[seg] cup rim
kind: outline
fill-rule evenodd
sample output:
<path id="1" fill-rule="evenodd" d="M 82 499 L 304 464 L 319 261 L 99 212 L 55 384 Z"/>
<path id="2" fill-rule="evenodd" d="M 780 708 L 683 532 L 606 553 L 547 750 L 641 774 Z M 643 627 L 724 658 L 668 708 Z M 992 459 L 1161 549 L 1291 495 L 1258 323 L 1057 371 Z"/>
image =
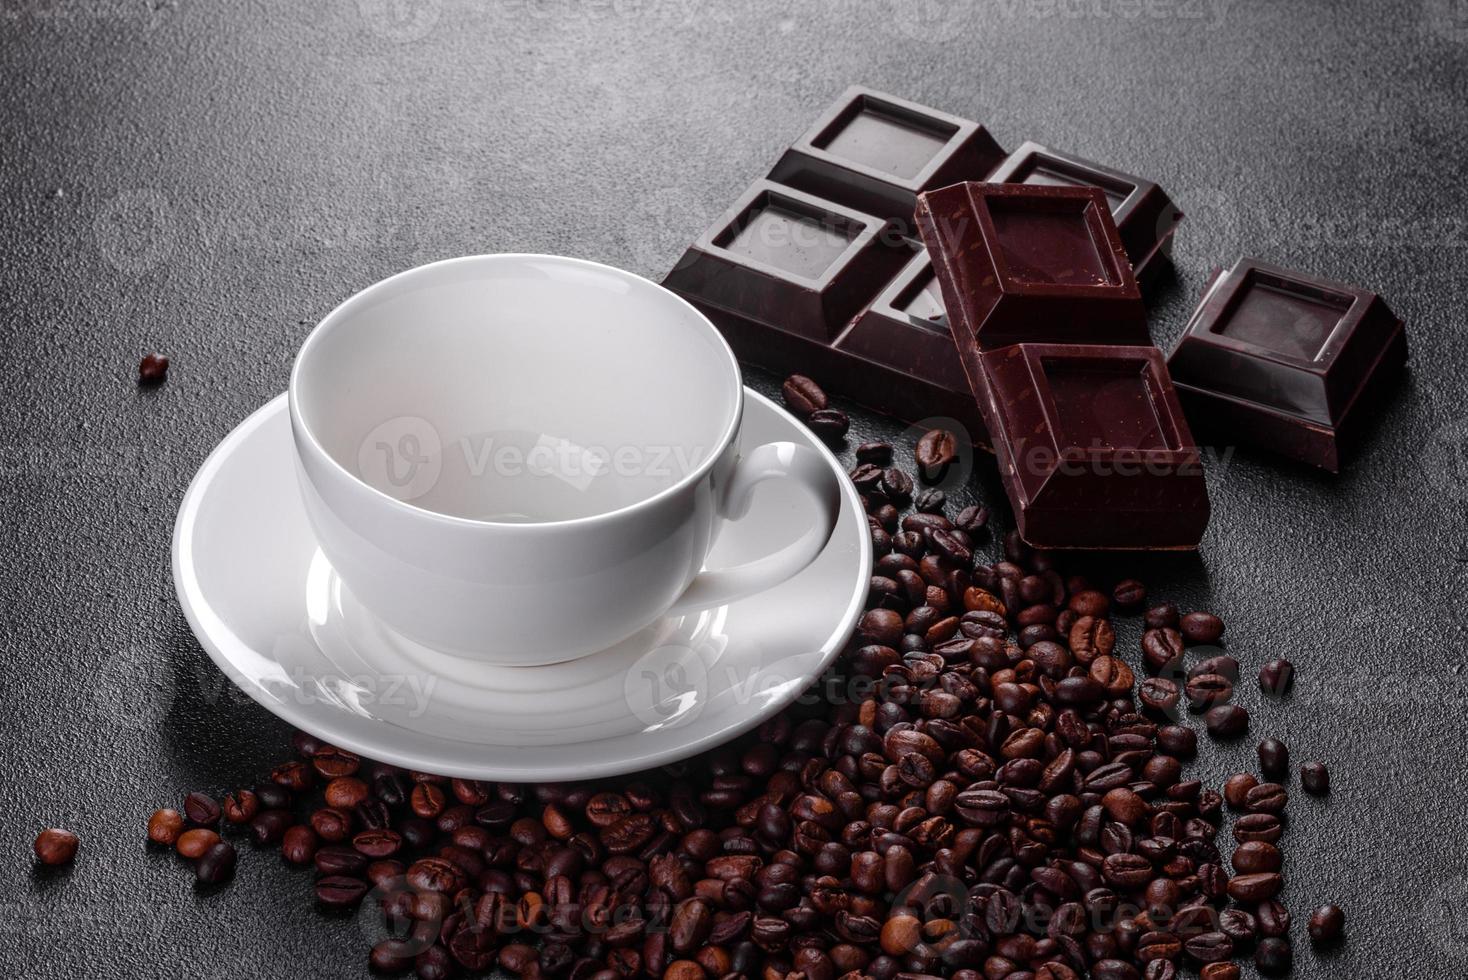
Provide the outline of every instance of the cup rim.
<path id="1" fill-rule="evenodd" d="M 441 521 L 455 526 L 527 531 L 542 529 L 582 527 L 626 517 L 654 507 L 703 479 L 716 465 L 737 434 L 742 418 L 745 399 L 742 370 L 726 339 L 702 311 L 671 290 L 640 275 L 592 260 L 541 253 L 484 253 L 434 261 L 407 269 L 368 285 L 339 303 L 316 323 L 298 349 L 293 361 L 286 393 L 292 430 L 302 436 L 312 452 L 351 484 L 406 515 Z M 548 262 L 608 273 L 639 286 L 649 286 L 689 311 L 715 340 L 717 349 L 723 352 L 734 375 L 733 410 L 713 448 L 705 460 L 674 483 L 643 499 L 601 513 L 552 521 L 511 522 L 469 518 L 428 509 L 394 497 L 360 479 L 324 448 L 301 414 L 298 393 L 302 364 L 310 347 L 359 307 L 399 280 L 444 267 L 527 260 Z"/>

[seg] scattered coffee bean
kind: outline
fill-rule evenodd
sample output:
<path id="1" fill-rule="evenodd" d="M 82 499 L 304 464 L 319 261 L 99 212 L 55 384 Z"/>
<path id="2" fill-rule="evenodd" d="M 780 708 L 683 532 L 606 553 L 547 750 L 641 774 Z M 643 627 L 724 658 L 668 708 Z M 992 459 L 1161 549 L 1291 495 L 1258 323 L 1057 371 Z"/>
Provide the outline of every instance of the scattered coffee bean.
<path id="1" fill-rule="evenodd" d="M 218 803 L 211 797 L 201 792 L 189 793 L 184 802 L 183 812 L 188 821 L 195 826 L 206 827 L 216 827 L 221 820 L 221 809 Z"/>
<path id="2" fill-rule="evenodd" d="M 310 826 L 297 824 L 284 832 L 281 842 L 281 854 L 287 862 L 300 865 L 311 863 L 319 846 L 318 838 Z"/>
<path id="3" fill-rule="evenodd" d="M 1126 579 L 1116 585 L 1112 593 L 1112 599 L 1116 606 L 1122 609 L 1134 609 L 1140 606 L 1145 602 L 1147 595 L 1145 585 L 1140 581 L 1133 579 Z"/>
<path id="4" fill-rule="evenodd" d="M 244 789 L 226 795 L 221 804 L 221 809 L 224 819 L 233 824 L 248 824 L 260 810 L 259 797 L 250 790 Z"/>
<path id="5" fill-rule="evenodd" d="M 1343 932 L 1345 921 L 1344 912 L 1336 905 L 1326 905 L 1314 910 L 1308 922 L 1308 932 L 1313 942 L 1322 944 L 1332 942 L 1340 938 Z"/>
<path id="6" fill-rule="evenodd" d="M 1218 642 L 1224 631 L 1224 623 L 1217 615 L 1205 612 L 1191 612 L 1182 617 L 1178 628 L 1187 645 L 1210 645 Z"/>
<path id="7" fill-rule="evenodd" d="M 1231 862 L 1236 872 L 1242 874 L 1278 872 L 1282 865 L 1282 856 L 1279 850 L 1272 844 L 1259 841 L 1251 841 L 1240 845 L 1234 852 Z"/>
<path id="8" fill-rule="evenodd" d="M 855 457 L 860 462 L 883 466 L 887 465 L 893 457 L 893 449 L 891 445 L 885 442 L 868 442 L 858 446 L 855 451 Z"/>
<path id="9" fill-rule="evenodd" d="M 782 384 L 782 396 L 786 407 L 795 415 L 803 420 L 808 418 L 815 412 L 828 408 L 828 399 L 826 393 L 810 378 L 800 375 L 791 375 Z"/>
<path id="10" fill-rule="evenodd" d="M 180 856 L 191 860 L 195 860 L 201 857 L 211 848 L 220 841 L 219 835 L 216 831 L 206 828 L 194 828 L 183 832 L 177 839 L 175 843 L 175 850 Z"/>
<path id="11" fill-rule="evenodd" d="M 1277 781 L 1286 777 L 1289 769 L 1289 751 L 1286 745 L 1280 739 L 1270 738 L 1260 742 L 1257 748 L 1257 752 L 1261 770 L 1268 779 Z"/>
<path id="12" fill-rule="evenodd" d="M 37 859 L 43 864 L 50 866 L 59 866 L 71 863 L 75 856 L 79 841 L 75 834 L 67 830 L 56 828 L 49 828 L 42 831 L 34 841 L 34 851 Z"/>
<path id="13" fill-rule="evenodd" d="M 1232 962 L 1219 962 L 1205 965 L 1200 972 L 1201 980 L 1239 980 L 1241 975 L 1240 968 Z"/>
<path id="14" fill-rule="evenodd" d="M 221 840 L 212 845 L 198 860 L 195 866 L 196 879 L 203 884 L 210 885 L 222 883 L 233 876 L 237 860 L 236 850 L 230 842 Z"/>
<path id="15" fill-rule="evenodd" d="M 1247 732 L 1249 724 L 1249 714 L 1242 706 L 1228 704 L 1210 708 L 1205 715 L 1205 723 L 1210 735 L 1217 739 L 1232 739 L 1240 737 Z"/>
<path id="16" fill-rule="evenodd" d="M 929 487 L 918 491 L 914 497 L 914 508 L 921 513 L 941 515 L 946 504 L 946 494 L 941 490 Z"/>
<path id="17" fill-rule="evenodd" d="M 368 883 L 362 879 L 341 875 L 328 875 L 317 880 L 315 890 L 318 901 L 325 906 L 336 908 L 353 907 L 360 903 L 369 890 Z"/>
<path id="18" fill-rule="evenodd" d="M 1291 921 L 1291 916 L 1287 909 L 1277 900 L 1271 900 L 1262 903 L 1257 907 L 1256 915 L 1261 935 L 1274 938 L 1286 937 L 1290 931 Z"/>
<path id="19" fill-rule="evenodd" d="M 1188 700 L 1190 712 L 1199 713 L 1205 711 L 1212 707 L 1227 702 L 1233 693 L 1233 683 L 1226 677 L 1219 674 L 1206 673 L 1191 677 L 1186 681 L 1184 690 Z"/>
<path id="20" fill-rule="evenodd" d="M 838 444 L 847 434 L 850 424 L 849 417 L 844 411 L 826 408 L 813 411 L 805 421 L 812 432 L 825 441 Z"/>
<path id="21" fill-rule="evenodd" d="M 1239 773 L 1230 777 L 1225 783 L 1223 791 L 1224 798 L 1228 805 L 1235 809 L 1244 809 L 1246 805 L 1247 794 L 1258 785 L 1258 779 L 1251 774 L 1245 773 Z"/>
<path id="22" fill-rule="evenodd" d="M 152 842 L 166 846 L 171 847 L 176 843 L 184 828 L 184 818 L 178 811 L 167 808 L 155 810 L 148 821 L 148 837 Z"/>
<path id="23" fill-rule="evenodd" d="M 1292 949 L 1287 939 L 1270 937 L 1261 941 L 1256 949 L 1254 957 L 1255 964 L 1261 973 L 1267 976 L 1283 976 L 1291 971 L 1293 964 Z"/>
<path id="24" fill-rule="evenodd" d="M 1295 671 L 1291 662 L 1285 659 L 1274 659 L 1261 666 L 1259 673 L 1259 687 L 1265 694 L 1278 697 L 1288 694 L 1293 687 Z"/>
<path id="25" fill-rule="evenodd" d="M 154 385 L 162 383 L 166 378 L 170 360 L 166 356 L 156 353 L 149 353 L 142 358 L 139 365 L 138 374 L 139 383 L 146 385 Z"/>
<path id="26" fill-rule="evenodd" d="M 1162 603 L 1148 609 L 1144 617 L 1144 624 L 1147 629 L 1177 629 L 1180 623 L 1180 615 L 1177 606 L 1171 603 Z"/>
<path id="27" fill-rule="evenodd" d="M 1330 782 L 1329 771 L 1325 765 L 1317 761 L 1310 761 L 1301 765 L 1300 770 L 1301 783 L 1306 792 L 1315 796 L 1324 796 L 1330 792 Z"/>
<path id="28" fill-rule="evenodd" d="M 949 466 L 957 458 L 958 442 L 953 433 L 945 429 L 934 429 L 928 431 L 918 439 L 914 452 L 914 458 L 923 479 L 930 481 L 936 481 L 940 479 Z"/>

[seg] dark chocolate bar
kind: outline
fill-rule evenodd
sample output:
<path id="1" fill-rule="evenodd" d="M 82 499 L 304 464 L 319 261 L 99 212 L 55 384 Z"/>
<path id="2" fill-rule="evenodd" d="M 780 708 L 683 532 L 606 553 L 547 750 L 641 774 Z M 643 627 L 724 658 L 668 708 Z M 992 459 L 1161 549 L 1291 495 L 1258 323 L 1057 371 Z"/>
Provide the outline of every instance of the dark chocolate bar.
<path id="1" fill-rule="evenodd" d="M 1149 549 L 1196 548 L 1208 521 L 1209 507 L 1200 456 L 1184 420 L 1161 355 L 1155 347 L 1064 344 L 1021 344 L 978 354 L 979 384 L 1004 483 L 1012 504 L 1021 537 L 1039 548 Z"/>
<path id="2" fill-rule="evenodd" d="M 1346 284 L 1242 257 L 1226 273 L 1217 271 L 1168 362 L 1182 403 L 1200 435 L 1223 443 L 1257 446 L 1338 473 L 1344 455 L 1359 438 L 1372 409 L 1406 362 L 1406 341 L 1403 323 L 1377 294 Z"/>
<path id="3" fill-rule="evenodd" d="M 1092 186 L 1101 189 L 1133 268 L 1135 278 L 1144 286 L 1154 281 L 1169 265 L 1173 237 L 1183 215 L 1163 189 L 1155 183 L 1097 163 L 1032 142 L 1025 142 L 1002 161 L 988 178 L 992 182 L 1053 186 Z"/>
<path id="4" fill-rule="evenodd" d="M 770 175 L 771 179 L 893 221 L 903 234 L 915 236 L 912 221 L 918 193 L 955 182 L 984 179 L 1006 155 L 983 125 L 863 87 L 849 88 L 798 141 L 785 152 Z"/>
<path id="5" fill-rule="evenodd" d="M 1004 154 L 979 124 L 862 88 L 851 88 L 781 160 L 770 180 L 759 181 L 686 252 L 663 283 L 709 315 L 742 360 L 779 371 L 812 374 L 829 390 L 908 421 L 950 417 L 967 429 L 975 445 L 988 446 L 988 437 L 943 322 L 940 296 L 911 225 L 917 192 L 927 187 L 986 176 Z"/>
<path id="6" fill-rule="evenodd" d="M 1128 259 L 1100 189 L 969 182 L 922 194 L 916 214 L 921 235 L 934 259 L 952 331 L 961 351 L 970 343 L 985 351 L 1016 343 L 1082 343 L 1151 344 L 1144 306 Z"/>

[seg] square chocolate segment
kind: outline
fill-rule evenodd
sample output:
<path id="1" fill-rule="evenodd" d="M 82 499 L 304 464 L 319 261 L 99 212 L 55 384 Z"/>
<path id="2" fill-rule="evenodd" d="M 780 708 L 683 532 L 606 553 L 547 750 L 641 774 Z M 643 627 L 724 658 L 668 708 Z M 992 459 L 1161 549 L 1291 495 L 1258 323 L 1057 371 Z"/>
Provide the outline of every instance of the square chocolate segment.
<path id="1" fill-rule="evenodd" d="M 969 182 L 921 194 L 917 214 L 919 230 L 934 261 L 954 336 L 961 350 L 969 339 L 981 350 L 992 350 L 1016 342 L 1150 344 L 1142 298 L 1101 189 L 1090 187 L 1063 187 Z"/>
<path id="2" fill-rule="evenodd" d="M 859 313 L 835 345 L 838 350 L 880 363 L 898 365 L 909 375 L 957 391 L 967 391 L 966 379 L 948 327 L 940 290 L 926 251 L 914 243 L 915 252 L 907 264 L 866 309 Z"/>
<path id="3" fill-rule="evenodd" d="M 1209 507 L 1200 456 L 1184 419 L 1160 353 L 1151 346 L 1021 344 L 979 354 L 977 387 L 1021 536 L 1037 548 L 1192 549 L 1198 545 L 1208 520 Z"/>
<path id="4" fill-rule="evenodd" d="M 1379 296 L 1364 289 L 1242 257 L 1229 271 L 1216 273 L 1169 360 L 1182 402 L 1200 432 L 1221 442 L 1256 445 L 1338 473 L 1344 449 L 1359 437 L 1364 420 L 1406 361 L 1405 327 Z"/>
<path id="5" fill-rule="evenodd" d="M 909 256 L 887 242 L 885 221 L 768 181 L 758 181 L 692 246 L 664 283 L 685 297 L 755 321 L 778 325 L 783 329 L 824 343 L 834 338 Z"/>
<path id="6" fill-rule="evenodd" d="M 985 179 L 1005 154 L 982 125 L 860 86 L 853 86 L 783 155 L 770 178 L 895 222 L 904 235 L 914 235 L 912 220 L 918 192 L 960 181 Z"/>
<path id="7" fill-rule="evenodd" d="M 1097 187 L 1102 191 L 1138 281 L 1144 284 L 1154 280 L 1168 266 L 1174 232 L 1183 215 L 1163 190 L 1154 183 L 1106 166 L 1032 142 L 1025 142 L 999 164 L 988 179 L 993 182 L 1025 184 L 1035 186 Z"/>

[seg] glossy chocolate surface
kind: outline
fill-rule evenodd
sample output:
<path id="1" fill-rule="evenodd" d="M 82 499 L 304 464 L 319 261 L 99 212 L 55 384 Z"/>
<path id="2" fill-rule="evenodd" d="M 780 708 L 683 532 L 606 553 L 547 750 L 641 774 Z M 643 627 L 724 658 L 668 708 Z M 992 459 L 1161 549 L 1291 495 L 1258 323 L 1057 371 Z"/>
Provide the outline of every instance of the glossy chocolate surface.
<path id="1" fill-rule="evenodd" d="M 997 166 L 989 178 L 990 182 L 1023 184 L 1035 186 L 1094 187 L 1101 190 L 1133 269 L 1135 277 L 1143 286 L 1155 280 L 1169 266 L 1172 241 L 1183 214 L 1158 184 L 1104 165 L 1032 142 L 1026 142 L 1016 149 Z"/>
<path id="2" fill-rule="evenodd" d="M 1168 362 L 1183 404 L 1200 433 L 1219 442 L 1259 446 L 1334 472 L 1339 470 L 1345 450 L 1358 438 L 1373 405 L 1406 362 L 1404 325 L 1377 294 L 1350 285 L 1243 257 L 1229 271 L 1216 273 Z"/>
<path id="3" fill-rule="evenodd" d="M 977 123 L 860 86 L 851 86 L 779 160 L 770 178 L 895 222 L 902 234 L 916 236 L 911 223 L 918 193 L 959 181 L 984 179 L 1006 155 L 986 129 Z"/>
<path id="4" fill-rule="evenodd" d="M 1209 507 L 1200 456 L 1184 419 L 1160 352 L 1152 346 L 1022 344 L 977 354 L 971 363 L 1005 484 L 1022 538 L 1038 548 L 1195 549 L 1207 524 Z"/>
<path id="5" fill-rule="evenodd" d="M 1015 343 L 1081 343 L 1150 344 L 1142 298 L 1101 189 L 1093 187 L 1061 187 L 967 182 L 920 195 L 917 216 L 919 231 L 934 261 L 953 332 L 961 351 L 967 342 L 985 351 Z"/>

